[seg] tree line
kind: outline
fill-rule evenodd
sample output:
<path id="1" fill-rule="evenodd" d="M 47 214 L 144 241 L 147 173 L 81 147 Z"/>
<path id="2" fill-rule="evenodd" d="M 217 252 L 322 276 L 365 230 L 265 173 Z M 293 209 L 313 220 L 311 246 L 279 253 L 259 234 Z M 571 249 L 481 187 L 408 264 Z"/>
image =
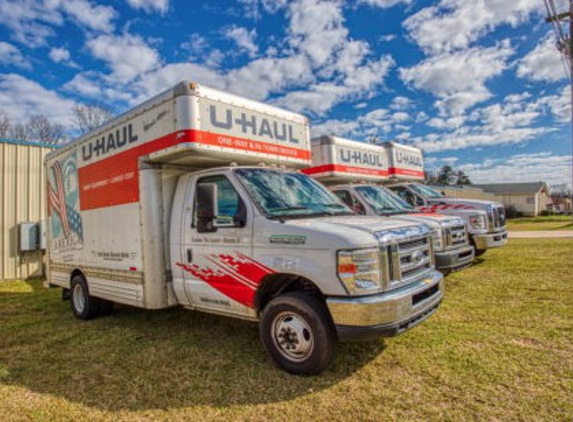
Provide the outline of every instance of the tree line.
<path id="1" fill-rule="evenodd" d="M 464 171 L 460 170 L 455 170 L 452 166 L 448 165 L 444 165 L 437 174 L 430 174 L 427 170 L 425 174 L 426 178 L 426 182 L 429 184 L 440 185 L 452 186 L 467 185 L 471 185 L 472 183 L 468 175 Z"/>
<path id="2" fill-rule="evenodd" d="M 44 115 L 33 115 L 25 122 L 13 123 L 4 111 L 0 110 L 0 139 L 8 139 L 32 142 L 38 142 L 51 145 L 63 144 L 68 141 L 70 134 L 81 135 L 86 133 L 100 126 L 112 118 L 114 114 L 111 108 L 105 105 L 96 103 L 88 104 L 75 104 L 72 109 L 72 118 L 67 126 L 52 121 Z"/>

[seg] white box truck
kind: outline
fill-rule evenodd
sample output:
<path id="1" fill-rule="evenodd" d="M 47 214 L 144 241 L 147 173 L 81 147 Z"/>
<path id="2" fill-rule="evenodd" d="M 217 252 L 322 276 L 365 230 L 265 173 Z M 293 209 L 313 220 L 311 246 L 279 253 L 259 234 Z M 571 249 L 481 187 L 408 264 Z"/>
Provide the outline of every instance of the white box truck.
<path id="1" fill-rule="evenodd" d="M 462 218 L 438 213 L 421 213 L 379 184 L 389 179 L 387 148 L 379 146 L 333 136 L 322 136 L 311 140 L 312 158 L 312 167 L 301 170 L 326 185 L 350 208 L 359 214 L 372 216 L 377 215 L 426 224 L 431 228 L 437 269 L 446 274 L 469 267 L 474 260 L 474 251 L 469 241 L 465 223 Z"/>
<path id="2" fill-rule="evenodd" d="M 423 155 L 421 150 L 415 147 L 402 145 L 394 142 L 386 142 L 382 144 L 386 150 L 389 158 L 389 173 L 392 184 L 387 186 L 411 205 L 426 213 L 436 213 L 458 216 L 464 219 L 467 223 L 471 243 L 474 248 L 476 256 L 480 256 L 490 248 L 501 247 L 507 243 L 507 231 L 505 221 L 505 211 L 502 203 L 480 200 L 448 198 L 433 188 L 422 184 L 424 182 Z"/>
<path id="3" fill-rule="evenodd" d="M 284 369 L 295 374 L 320 373 L 334 357 L 337 341 L 395 335 L 415 326 L 435 312 L 443 298 L 443 277 L 434 267 L 430 230 L 425 225 L 355 215 L 318 182 L 294 169 L 310 164 L 309 122 L 303 116 L 185 81 L 47 156 L 45 164 L 49 182 L 48 285 L 62 287 L 77 318 L 88 319 L 110 312 L 113 302 L 148 309 L 178 306 L 259 322 L 261 340 L 271 357 Z"/>

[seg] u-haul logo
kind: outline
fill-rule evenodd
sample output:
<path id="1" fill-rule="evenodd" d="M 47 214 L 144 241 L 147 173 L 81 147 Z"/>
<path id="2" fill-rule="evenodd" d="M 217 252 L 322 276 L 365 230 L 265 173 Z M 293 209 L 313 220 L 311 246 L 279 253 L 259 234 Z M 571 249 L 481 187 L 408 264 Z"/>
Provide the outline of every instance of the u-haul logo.
<path id="1" fill-rule="evenodd" d="M 370 153 L 358 150 L 352 150 L 343 148 L 339 148 L 341 161 L 345 163 L 349 163 L 357 165 L 367 165 L 373 167 L 385 168 L 386 167 L 380 155 L 375 153 Z"/>
<path id="2" fill-rule="evenodd" d="M 209 110 L 210 122 L 212 126 L 226 131 L 233 132 L 239 131 L 245 135 L 252 135 L 269 138 L 279 141 L 299 144 L 300 140 L 295 137 L 293 126 L 284 122 L 272 121 L 267 118 L 243 112 L 234 112 L 232 109 L 226 108 L 222 111 L 217 110 L 216 106 L 210 105 Z"/>
<path id="3" fill-rule="evenodd" d="M 133 132 L 132 124 L 128 124 L 120 128 L 111 131 L 93 140 L 89 143 L 82 146 L 82 156 L 84 162 L 90 161 L 94 157 L 101 157 L 109 154 L 110 153 L 123 148 L 127 145 L 138 141 L 138 135 Z"/>
<path id="4" fill-rule="evenodd" d="M 395 151 L 396 164 L 405 164 L 405 165 L 419 168 L 423 168 L 422 158 L 420 155 L 407 152 L 403 151 Z"/>

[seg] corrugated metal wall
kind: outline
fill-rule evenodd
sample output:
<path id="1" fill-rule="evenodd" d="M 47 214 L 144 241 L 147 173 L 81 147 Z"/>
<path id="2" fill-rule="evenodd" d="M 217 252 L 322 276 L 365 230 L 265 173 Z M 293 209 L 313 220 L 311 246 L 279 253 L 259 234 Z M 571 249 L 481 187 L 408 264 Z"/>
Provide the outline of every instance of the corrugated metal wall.
<path id="1" fill-rule="evenodd" d="M 0 140 L 0 280 L 7 279 L 22 279 L 43 275 L 43 255 L 42 251 L 19 253 L 19 247 L 18 224 L 25 221 L 38 222 L 45 217 L 46 193 L 43 160 L 45 155 L 52 150 L 47 146 L 30 143 Z"/>

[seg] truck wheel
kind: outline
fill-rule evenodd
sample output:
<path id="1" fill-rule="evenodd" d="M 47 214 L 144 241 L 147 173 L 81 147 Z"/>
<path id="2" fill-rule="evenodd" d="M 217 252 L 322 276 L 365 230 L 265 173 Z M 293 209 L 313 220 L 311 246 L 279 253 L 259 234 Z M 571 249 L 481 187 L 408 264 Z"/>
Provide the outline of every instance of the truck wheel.
<path id="1" fill-rule="evenodd" d="M 100 314 L 100 304 L 98 299 L 89 295 L 89 292 L 86 280 L 82 275 L 77 275 L 72 279 L 71 286 L 71 303 L 74 314 L 78 319 L 87 320 L 94 318 Z"/>
<path id="2" fill-rule="evenodd" d="M 337 339 L 334 326 L 329 316 L 326 306 L 317 298 L 298 292 L 291 292 L 273 299 L 263 310 L 260 323 L 260 336 L 263 344 L 270 355 L 280 367 L 290 373 L 300 375 L 311 375 L 320 373 L 328 366 L 335 356 L 336 351 Z"/>

